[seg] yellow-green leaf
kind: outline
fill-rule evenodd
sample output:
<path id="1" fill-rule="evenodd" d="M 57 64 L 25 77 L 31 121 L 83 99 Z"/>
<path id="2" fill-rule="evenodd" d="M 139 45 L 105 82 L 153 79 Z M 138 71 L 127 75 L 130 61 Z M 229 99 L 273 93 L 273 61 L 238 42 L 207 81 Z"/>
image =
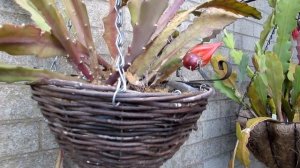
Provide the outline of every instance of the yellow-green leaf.
<path id="1" fill-rule="evenodd" d="M 31 0 L 16 0 L 14 1 L 24 9 L 28 11 L 31 15 L 31 19 L 35 22 L 36 25 L 44 31 L 50 32 L 51 28 L 50 27 L 46 22 L 43 17 L 32 3 Z"/>
<path id="2" fill-rule="evenodd" d="M 238 140 L 241 140 L 242 138 L 242 130 L 240 125 L 237 121 L 236 126 L 236 135 Z"/>
<path id="3" fill-rule="evenodd" d="M 38 28 L 33 25 L 20 26 L 12 25 L 2 25 L 0 28 L 0 50 L 12 55 L 34 55 L 38 57 L 43 57 L 41 58 L 56 56 L 62 56 L 66 54 L 64 47 L 61 44 L 53 35 L 48 32 L 44 32 L 39 28 Z"/>
<path id="4" fill-rule="evenodd" d="M 266 112 L 267 112 L 266 104 L 267 94 L 266 86 L 263 83 L 259 76 L 256 76 L 254 80 L 249 86 L 247 91 L 247 95 L 249 98 L 251 105 L 252 108 L 257 115 L 261 117 L 265 117 L 268 116 Z"/>
<path id="5" fill-rule="evenodd" d="M 290 63 L 288 72 L 287 77 L 290 81 L 294 81 L 294 74 L 296 70 L 297 64 L 291 63 Z"/>
<path id="6" fill-rule="evenodd" d="M 273 98 L 276 108 L 277 113 L 280 118 L 282 114 L 281 106 L 282 106 L 281 98 L 282 96 L 282 87 L 284 80 L 283 69 L 282 64 L 277 55 L 274 53 L 269 52 L 269 53 L 266 54 L 266 70 L 265 74 L 267 79 L 269 89 L 269 93 L 272 98 Z"/>
<path id="7" fill-rule="evenodd" d="M 4 64 L 0 64 L 0 82 L 12 83 L 15 82 L 33 82 L 44 79 L 59 79 L 66 80 L 79 81 L 79 79 L 73 77 L 69 77 L 59 73 L 47 71 L 48 70 L 34 69 L 30 68 Z"/>
<path id="8" fill-rule="evenodd" d="M 235 0 L 212 0 L 214 1 L 210 1 L 204 4 L 203 7 L 212 7 L 221 8 L 225 10 L 230 12 L 248 17 L 252 17 L 257 19 L 261 19 L 262 18 L 261 13 L 254 8 L 250 6 L 245 3 L 242 3 Z"/>
<path id="9" fill-rule="evenodd" d="M 291 93 L 291 104 L 294 105 L 297 103 L 296 101 L 298 98 L 300 94 L 300 66 L 297 66 L 294 74 L 294 77 L 295 81 L 294 79 L 292 86 L 293 84 L 293 89 Z"/>

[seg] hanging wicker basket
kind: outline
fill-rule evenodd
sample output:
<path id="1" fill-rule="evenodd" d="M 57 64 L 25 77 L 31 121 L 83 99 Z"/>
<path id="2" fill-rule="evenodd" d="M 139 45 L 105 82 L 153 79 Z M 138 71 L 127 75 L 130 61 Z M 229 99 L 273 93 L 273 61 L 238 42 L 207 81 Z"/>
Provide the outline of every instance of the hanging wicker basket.
<path id="1" fill-rule="evenodd" d="M 248 145 L 249 149 L 255 157 L 257 159 L 263 163 L 270 168 L 300 168 L 300 123 L 283 123 L 268 121 L 266 121 L 261 123 L 254 127 L 254 130 L 250 134 Z M 242 126 L 246 124 L 246 120 L 253 117 L 246 111 L 241 112 L 241 116 L 238 120 Z"/>
<path id="2" fill-rule="evenodd" d="M 48 121 L 49 126 L 57 141 L 61 149 L 70 156 L 80 166 L 86 168 L 100 167 L 113 168 L 141 168 L 139 167 L 155 168 L 160 167 L 166 160 L 170 159 L 185 141 L 188 137 L 191 131 L 196 128 L 197 121 L 206 107 L 207 99 L 212 93 L 212 89 L 208 88 L 204 91 L 183 94 L 167 93 L 142 93 L 135 91 L 128 91 L 117 95 L 116 101 L 120 103 L 117 107 L 112 104 L 112 98 L 114 94 L 115 88 L 110 86 L 100 86 L 75 82 L 58 80 L 48 80 L 40 83 L 31 85 L 33 95 L 33 99 L 37 101 L 44 116 Z"/>

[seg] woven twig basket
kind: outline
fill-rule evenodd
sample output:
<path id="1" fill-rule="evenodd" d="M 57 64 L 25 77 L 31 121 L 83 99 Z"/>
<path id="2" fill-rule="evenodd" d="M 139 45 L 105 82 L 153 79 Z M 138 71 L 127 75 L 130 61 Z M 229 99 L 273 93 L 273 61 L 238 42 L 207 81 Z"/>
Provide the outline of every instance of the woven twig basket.
<path id="1" fill-rule="evenodd" d="M 78 164 L 82 167 L 91 168 L 95 167 L 118 168 L 139 168 L 143 167 L 152 168 L 156 168 L 162 165 L 166 160 L 170 159 L 185 141 L 188 137 L 191 131 L 196 128 L 196 124 L 202 112 L 206 107 L 207 99 L 212 92 L 212 88 L 207 88 L 205 91 L 182 94 L 168 93 L 142 93 L 134 91 L 128 91 L 117 95 L 116 101 L 121 103 L 117 106 L 112 106 L 112 97 L 116 88 L 109 86 L 99 86 L 68 81 L 56 80 L 49 80 L 41 83 L 32 85 L 33 99 L 37 101 L 44 116 L 47 118 L 49 126 L 61 148 L 65 152 Z"/>
<path id="2" fill-rule="evenodd" d="M 254 127 L 254 130 L 249 134 L 251 135 L 249 140 L 248 147 L 249 149 L 255 157 L 257 159 L 263 163 L 270 168 L 300 168 L 300 123 L 283 123 L 267 121 L 261 123 Z M 244 110 L 238 120 L 242 125 L 246 125 L 245 124 L 248 119 L 252 117 L 250 114 L 245 111 Z"/>

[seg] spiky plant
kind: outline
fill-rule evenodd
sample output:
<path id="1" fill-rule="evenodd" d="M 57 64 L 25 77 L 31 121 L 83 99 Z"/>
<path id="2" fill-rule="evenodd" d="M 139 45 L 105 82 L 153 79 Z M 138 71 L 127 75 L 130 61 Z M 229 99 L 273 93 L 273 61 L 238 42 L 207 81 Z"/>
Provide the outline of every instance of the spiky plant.
<path id="1" fill-rule="evenodd" d="M 133 39 L 126 53 L 125 66 L 126 77 L 131 85 L 143 88 L 150 86 L 158 85 L 163 81 L 167 79 L 169 75 L 182 65 L 181 59 L 189 49 L 197 44 L 212 39 L 226 26 L 238 19 L 244 17 L 253 17 L 257 19 L 261 18 L 260 12 L 244 3 L 239 2 L 235 0 L 214 0 L 201 4 L 197 4 L 189 9 L 185 10 L 179 10 L 185 0 L 168 1 L 164 0 L 123 0 L 123 7 L 128 7 L 131 15 L 131 22 L 133 29 Z M 118 74 L 113 65 L 109 64 L 97 51 L 97 47 L 94 42 L 85 2 L 81 0 L 61 0 L 63 5 L 62 11 L 57 8 L 55 0 L 15 0 L 19 5 L 30 13 L 35 25 L 15 25 L 5 24 L 0 26 L 0 50 L 12 55 L 34 55 L 40 58 L 46 58 L 56 56 L 64 56 L 77 72 L 82 81 L 89 82 L 96 84 L 107 84 L 114 85 L 118 78 Z M 78 80 L 75 78 L 69 77 L 44 70 L 40 70 L 0 64 L 0 81 L 5 82 L 30 81 L 30 82 L 43 79 L 55 78 L 67 80 Z M 107 44 L 112 60 L 115 60 L 118 54 L 115 44 L 117 36 L 117 31 L 115 27 L 115 22 L 117 15 L 114 6 L 116 0 L 110 0 L 109 3 L 111 7 L 108 15 L 103 19 L 105 30 L 103 37 Z M 73 36 L 66 27 L 62 12 L 66 14 L 73 24 L 74 30 Z M 190 22 L 190 24 L 185 30 L 179 27 L 185 22 Z M 192 15 L 194 20 L 189 20 Z"/>

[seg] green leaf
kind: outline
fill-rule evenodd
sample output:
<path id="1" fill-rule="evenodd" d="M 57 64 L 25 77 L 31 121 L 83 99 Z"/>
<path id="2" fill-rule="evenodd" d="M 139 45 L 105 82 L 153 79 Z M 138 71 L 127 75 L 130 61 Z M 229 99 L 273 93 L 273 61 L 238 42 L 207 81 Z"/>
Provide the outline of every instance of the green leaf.
<path id="1" fill-rule="evenodd" d="M 287 74 L 287 78 L 291 81 L 294 81 L 294 74 L 296 70 L 297 64 L 294 63 L 290 63 L 289 65 L 289 69 Z"/>
<path id="2" fill-rule="evenodd" d="M 295 111 L 292 110 L 290 105 L 288 101 L 282 97 L 282 105 L 283 111 L 286 115 L 288 119 L 289 122 L 292 122 L 294 118 Z"/>
<path id="3" fill-rule="evenodd" d="M 224 32 L 223 42 L 226 44 L 224 45 L 230 49 L 235 49 L 235 41 L 232 33 L 228 33 L 225 29 Z"/>
<path id="4" fill-rule="evenodd" d="M 263 47 L 266 40 L 270 32 L 274 26 L 274 20 L 275 14 L 274 9 L 270 15 L 269 15 L 267 20 L 265 22 L 263 26 L 263 30 L 260 34 L 260 37 L 259 44 L 262 48 Z"/>
<path id="5" fill-rule="evenodd" d="M 32 3 L 31 0 L 16 0 L 14 1 L 24 9 L 28 11 L 31 15 L 31 19 L 35 22 L 36 25 L 44 31 L 50 32 L 51 28 L 50 27 L 46 22 L 42 16 L 36 8 Z"/>
<path id="6" fill-rule="evenodd" d="M 55 56 L 59 56 L 66 55 L 66 53 L 63 47 L 59 41 L 52 35 L 48 32 L 42 32 L 42 30 L 32 25 L 21 26 L 11 25 L 2 25 L 0 28 L 0 50 L 12 55 L 35 55 L 42 58 Z"/>
<path id="7" fill-rule="evenodd" d="M 269 115 L 267 115 L 267 110 L 266 106 L 267 102 L 266 103 L 267 95 L 267 88 L 262 81 L 259 75 L 254 78 L 254 80 L 249 86 L 247 91 L 247 95 L 251 104 L 251 107 L 257 115 L 261 117 L 265 117 Z"/>
<path id="8" fill-rule="evenodd" d="M 248 66 L 247 67 L 247 74 L 249 78 L 253 78 L 255 74 L 254 73 L 252 69 Z"/>
<path id="9" fill-rule="evenodd" d="M 261 19 L 262 17 L 260 12 L 255 9 L 255 8 L 250 6 L 245 3 L 242 3 L 235 0 L 211 0 L 213 1 L 206 2 L 203 6 L 204 8 L 208 7 L 212 7 L 221 8 L 229 12 L 231 12 L 237 14 L 242 15 L 246 17 L 252 17 L 256 19 Z"/>
<path id="10" fill-rule="evenodd" d="M 282 103 L 281 101 L 282 93 L 282 87 L 284 80 L 283 69 L 282 64 L 279 59 L 275 53 L 267 53 L 266 56 L 266 69 L 267 67 L 265 74 L 268 82 L 269 92 L 270 95 L 273 99 L 276 107 L 277 114 L 280 118 L 280 115 L 282 115 L 281 107 Z"/>
<path id="11" fill-rule="evenodd" d="M 249 119 L 246 124 L 246 128 L 252 129 L 251 130 L 251 131 L 253 130 L 255 126 L 262 122 L 269 120 L 273 120 L 272 118 L 268 117 L 258 117 L 250 119 Z"/>
<path id="12" fill-rule="evenodd" d="M 265 74 L 259 73 L 258 73 L 254 79 L 253 82 L 253 84 L 257 93 L 260 98 L 260 101 L 261 99 L 263 105 L 265 106 L 267 103 L 267 96 L 268 94 L 267 87 L 263 80 L 263 75 Z"/>
<path id="13" fill-rule="evenodd" d="M 161 67 L 157 73 L 155 81 L 154 80 L 153 85 L 155 85 L 159 84 L 164 81 L 173 73 L 179 68 L 182 66 L 182 60 L 179 58 L 175 58 L 174 60 L 173 58 L 171 62 L 170 60 L 167 64 L 163 64 L 165 65 Z"/>
<path id="14" fill-rule="evenodd" d="M 283 65 L 283 69 L 285 73 L 288 69 L 288 62 L 290 61 L 291 57 L 291 52 L 290 48 L 292 47 L 292 44 L 290 40 L 291 38 L 291 34 L 292 30 L 296 27 L 296 23 L 295 18 L 300 10 L 300 1 L 298 0 L 281 0 L 276 3 L 275 17 L 275 22 L 277 25 L 277 40 L 274 46 L 274 51 L 279 57 Z"/>
<path id="15" fill-rule="evenodd" d="M 227 31 L 224 31 L 224 35 L 225 35 L 223 39 L 224 42 L 227 48 L 228 47 L 230 50 L 230 55 L 233 60 L 234 63 L 239 65 L 241 63 L 243 55 L 243 52 L 239 50 L 236 50 L 235 47 L 235 42 L 234 37 L 232 33 L 228 33 Z"/>
<path id="16" fill-rule="evenodd" d="M 297 66 L 294 74 L 294 79 L 295 79 L 292 84 L 293 85 L 293 89 L 291 93 L 291 103 L 293 106 L 297 103 L 296 101 L 298 98 L 300 94 L 300 66 Z"/>
<path id="17" fill-rule="evenodd" d="M 242 139 L 242 130 L 240 125 L 237 121 L 236 126 L 236 135 L 238 140 Z"/>
<path id="18" fill-rule="evenodd" d="M 239 71 L 238 76 L 238 80 L 240 84 L 243 80 L 244 82 L 245 77 L 247 73 L 247 69 L 249 62 L 249 58 L 248 56 L 244 54 L 242 57 L 242 60 L 241 60 L 239 65 L 238 66 Z"/>
<path id="19" fill-rule="evenodd" d="M 227 96 L 229 98 L 238 103 L 242 102 L 241 101 L 241 98 L 239 97 L 235 94 L 235 90 L 227 86 L 221 81 L 215 81 L 214 84 L 214 88 L 218 90 L 220 92 Z"/>
<path id="20" fill-rule="evenodd" d="M 250 165 L 250 153 L 247 147 L 247 146 L 250 136 L 251 131 L 253 130 L 255 126 L 262 122 L 273 119 L 266 117 L 257 117 L 259 118 L 255 118 L 248 120 L 248 122 L 246 124 L 246 128 L 241 131 L 237 129 L 239 131 L 240 137 L 237 141 L 237 144 L 235 148 L 233 156 L 236 156 L 246 168 L 248 168 Z M 231 162 L 233 163 L 235 158 L 233 157 Z"/>
<path id="21" fill-rule="evenodd" d="M 35 69 L 24 67 L 17 66 L 4 64 L 0 64 L 0 82 L 12 83 L 17 82 L 34 82 L 39 80 L 48 79 L 59 79 L 66 80 L 79 81 L 79 79 L 71 77 L 66 76 L 62 74 L 57 73 L 48 71 L 47 70 Z"/>
<path id="22" fill-rule="evenodd" d="M 241 163 L 247 168 L 250 166 L 250 153 L 247 147 L 248 142 L 250 135 L 248 132 L 242 132 L 242 136 L 241 137 L 238 141 L 237 149 L 236 152 L 236 156 L 238 160 L 240 160 Z"/>

